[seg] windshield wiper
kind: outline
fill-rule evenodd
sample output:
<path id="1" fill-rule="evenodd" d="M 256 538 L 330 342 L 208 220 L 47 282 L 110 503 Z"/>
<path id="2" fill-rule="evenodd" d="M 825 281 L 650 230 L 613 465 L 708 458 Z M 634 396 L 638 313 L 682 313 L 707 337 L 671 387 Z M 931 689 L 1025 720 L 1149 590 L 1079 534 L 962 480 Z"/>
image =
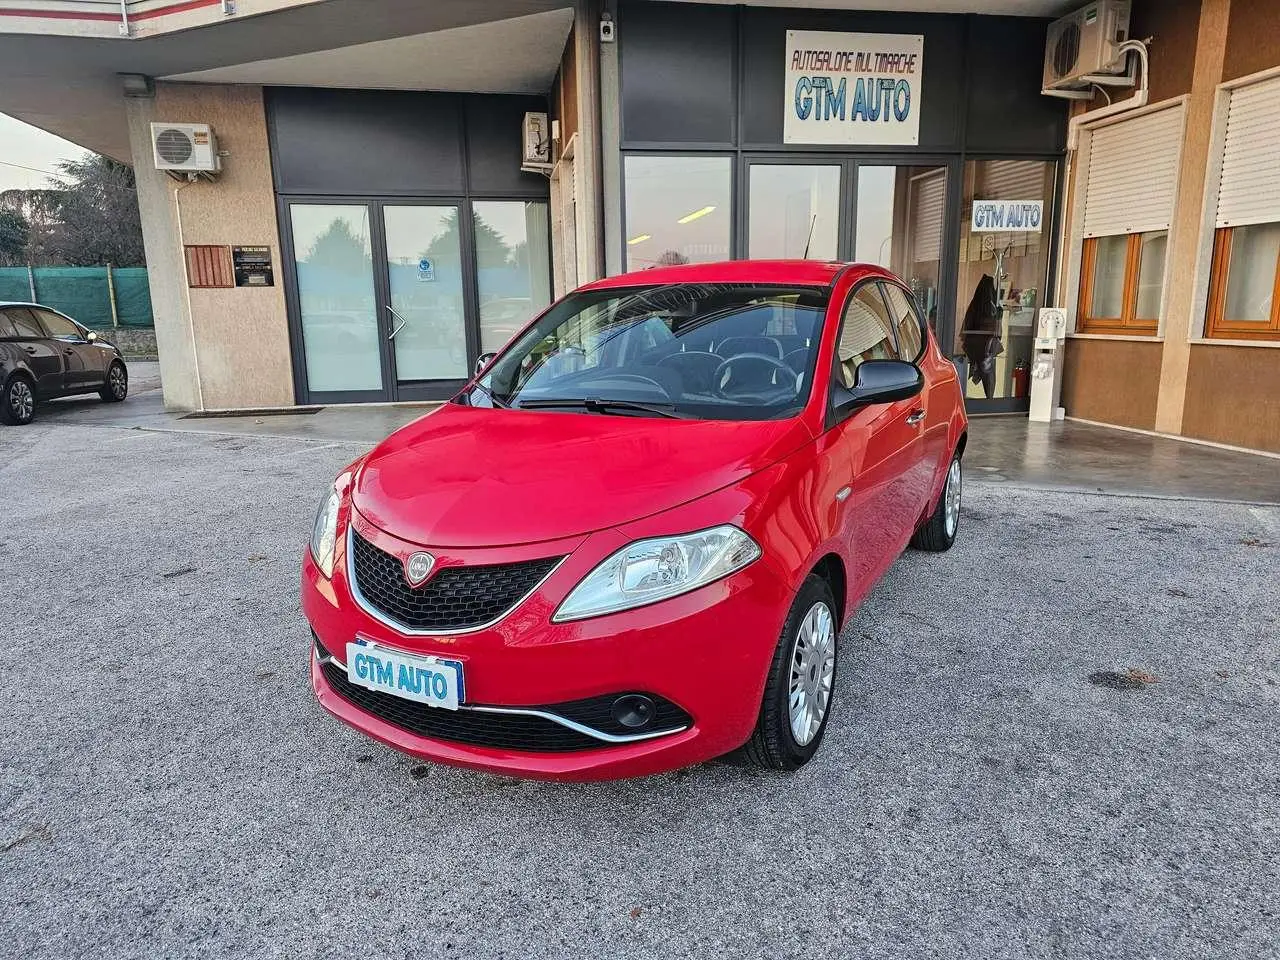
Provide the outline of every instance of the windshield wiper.
<path id="1" fill-rule="evenodd" d="M 633 411 L 671 418 L 688 419 L 688 415 L 678 412 L 673 404 L 655 404 L 618 399 L 587 397 L 589 398 L 562 398 L 532 399 L 518 403 L 519 409 L 536 409 L 581 408 L 594 413 L 609 414 L 621 411 Z"/>

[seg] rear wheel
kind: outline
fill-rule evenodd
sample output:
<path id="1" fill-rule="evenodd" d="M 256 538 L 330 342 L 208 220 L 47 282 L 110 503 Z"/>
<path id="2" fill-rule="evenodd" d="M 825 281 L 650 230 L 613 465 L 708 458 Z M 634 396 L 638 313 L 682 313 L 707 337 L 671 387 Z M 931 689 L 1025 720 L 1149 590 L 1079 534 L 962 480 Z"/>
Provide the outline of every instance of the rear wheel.
<path id="1" fill-rule="evenodd" d="M 127 370 L 121 361 L 113 361 L 108 371 L 106 384 L 99 394 L 102 400 L 108 402 L 120 402 L 126 398 L 128 389 L 128 377 Z"/>
<path id="2" fill-rule="evenodd" d="M 811 574 L 803 584 L 787 617 L 772 659 L 755 731 L 740 752 L 740 757 L 755 766 L 793 771 L 806 763 L 816 752 L 824 735 L 834 694 L 838 629 L 836 606 L 830 586 L 820 577 Z"/>
<path id="3" fill-rule="evenodd" d="M 0 396 L 0 422 L 10 425 L 21 425 L 29 423 L 34 417 L 36 406 L 35 394 L 31 382 L 21 375 L 10 378 Z"/>
<path id="4" fill-rule="evenodd" d="M 911 541 L 911 546 L 917 549 L 934 552 L 946 551 L 952 546 L 956 538 L 960 513 L 962 486 L 962 472 L 960 455 L 956 454 L 950 463 L 943 491 L 935 510 L 926 523 L 917 530 Z"/>

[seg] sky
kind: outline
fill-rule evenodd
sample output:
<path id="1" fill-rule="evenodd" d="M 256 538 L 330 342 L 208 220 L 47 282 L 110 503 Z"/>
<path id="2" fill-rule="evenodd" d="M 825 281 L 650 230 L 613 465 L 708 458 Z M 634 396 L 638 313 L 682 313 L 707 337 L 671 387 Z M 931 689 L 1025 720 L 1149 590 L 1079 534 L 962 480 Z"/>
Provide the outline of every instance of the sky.
<path id="1" fill-rule="evenodd" d="M 49 173 L 56 173 L 56 164 L 63 159 L 78 159 L 86 153 L 84 149 L 14 118 L 0 113 L 0 191 L 13 188 L 36 189 L 49 186 Z"/>

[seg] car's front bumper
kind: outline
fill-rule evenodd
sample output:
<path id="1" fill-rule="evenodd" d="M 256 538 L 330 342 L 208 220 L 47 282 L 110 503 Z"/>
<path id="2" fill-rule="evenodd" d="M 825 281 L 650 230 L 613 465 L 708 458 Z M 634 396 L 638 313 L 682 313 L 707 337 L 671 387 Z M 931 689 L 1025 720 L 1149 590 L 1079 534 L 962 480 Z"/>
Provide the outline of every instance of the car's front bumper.
<path id="1" fill-rule="evenodd" d="M 642 692 L 671 702 L 686 714 L 689 721 L 660 736 L 550 751 L 523 744 L 483 745 L 440 736 L 425 736 L 393 721 L 398 711 L 373 712 L 343 694 L 314 652 L 311 659 L 311 679 L 320 703 L 338 718 L 389 746 L 419 758 L 502 773 L 542 778 L 601 779 L 642 775 L 701 762 L 733 750 L 747 740 L 756 722 L 765 677 L 790 600 L 785 583 L 763 558 L 728 578 L 685 595 L 642 608 L 560 625 L 549 620 L 554 607 L 583 574 L 622 543 L 618 534 L 597 534 L 589 538 L 531 595 L 490 628 L 441 636 L 408 636 L 369 614 L 352 597 L 345 564 L 339 563 L 331 580 L 323 577 L 307 554 L 303 564 L 302 599 L 304 613 L 330 659 L 329 670 L 345 669 L 346 644 L 358 637 L 401 650 L 462 661 L 467 705 L 503 708 L 536 708 L 607 695 Z M 344 556 L 346 529 L 339 534 L 338 556 Z"/>

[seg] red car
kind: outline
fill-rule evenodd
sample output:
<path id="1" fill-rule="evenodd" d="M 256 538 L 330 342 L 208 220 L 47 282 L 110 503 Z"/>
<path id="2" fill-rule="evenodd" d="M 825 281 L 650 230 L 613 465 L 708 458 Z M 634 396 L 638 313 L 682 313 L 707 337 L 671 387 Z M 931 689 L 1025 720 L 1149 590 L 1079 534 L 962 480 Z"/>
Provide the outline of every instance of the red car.
<path id="1" fill-rule="evenodd" d="M 907 545 L 945 551 L 956 538 L 967 422 L 958 380 L 900 280 L 879 268 L 860 264 L 740 261 L 661 268 L 591 283 L 556 303 L 529 325 L 452 401 L 397 432 L 343 471 L 322 501 L 302 567 L 302 606 L 314 634 L 310 676 L 321 705 L 351 726 L 414 757 L 508 774 L 545 778 L 596 779 L 650 774 L 732 753 L 765 767 L 795 770 L 815 754 L 831 714 L 840 627 Z"/>

